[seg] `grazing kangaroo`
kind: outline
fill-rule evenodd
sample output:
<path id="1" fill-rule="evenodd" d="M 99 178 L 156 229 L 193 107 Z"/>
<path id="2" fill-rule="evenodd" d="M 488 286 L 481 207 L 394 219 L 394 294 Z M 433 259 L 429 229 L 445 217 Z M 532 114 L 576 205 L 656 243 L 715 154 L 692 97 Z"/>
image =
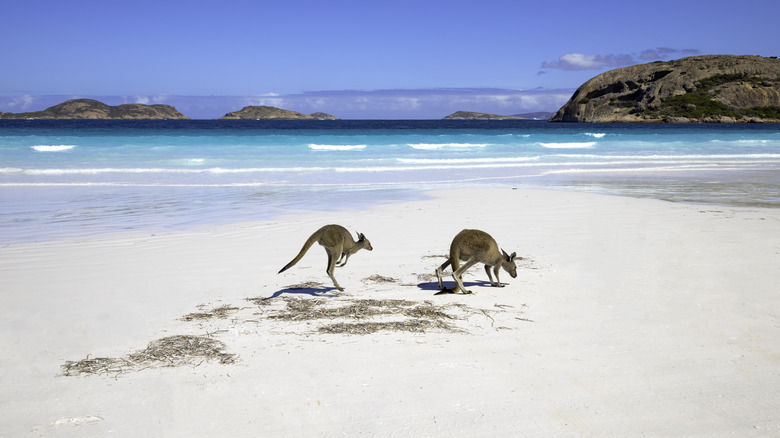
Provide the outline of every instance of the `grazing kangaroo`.
<path id="1" fill-rule="evenodd" d="M 516 278 L 517 274 L 515 261 L 516 253 L 509 255 L 504 251 L 499 252 L 498 244 L 489 234 L 480 230 L 464 229 L 455 236 L 450 247 L 449 258 L 440 266 L 436 270 L 439 288 L 443 291 L 438 293 L 455 293 L 459 290 L 467 294 L 473 293 L 465 288 L 462 281 L 462 274 L 469 268 L 478 263 L 484 263 L 486 272 L 492 286 L 503 287 L 499 280 L 500 267 L 507 271 L 512 278 Z M 445 289 L 442 282 L 443 269 L 452 264 L 453 276 L 457 285 L 451 289 Z M 492 266 L 496 279 L 496 283 L 494 283 L 490 270 Z M 462 267 L 460 261 L 465 261 Z"/>
<path id="2" fill-rule="evenodd" d="M 366 249 L 370 251 L 373 249 L 370 243 L 362 233 L 357 233 L 358 237 L 357 243 L 353 240 L 348 230 L 339 225 L 331 224 L 333 225 L 326 225 L 313 233 L 304 244 L 301 250 L 295 258 L 279 271 L 279 273 L 283 272 L 299 262 L 312 245 L 316 242 L 324 247 L 328 256 L 328 263 L 326 271 L 336 287 L 340 292 L 344 290 L 338 283 L 334 276 L 334 268 L 345 266 L 350 256 L 361 249 Z"/>

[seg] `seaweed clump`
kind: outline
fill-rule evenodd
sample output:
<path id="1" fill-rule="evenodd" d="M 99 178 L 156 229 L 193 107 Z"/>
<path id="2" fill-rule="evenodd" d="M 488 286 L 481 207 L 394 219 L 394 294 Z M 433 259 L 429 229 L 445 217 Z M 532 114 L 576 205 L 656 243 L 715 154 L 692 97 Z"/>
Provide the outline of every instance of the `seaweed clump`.
<path id="1" fill-rule="evenodd" d="M 119 374 L 131 371 L 137 371 L 148 368 L 161 367 L 198 366 L 205 361 L 215 360 L 223 364 L 235 363 L 235 355 L 225 352 L 225 344 L 220 341 L 205 337 L 186 335 L 178 335 L 151 341 L 145 349 L 119 358 L 104 357 L 98 358 L 88 358 L 78 361 L 68 361 L 61 366 L 63 375 L 68 376 L 90 374 Z"/>

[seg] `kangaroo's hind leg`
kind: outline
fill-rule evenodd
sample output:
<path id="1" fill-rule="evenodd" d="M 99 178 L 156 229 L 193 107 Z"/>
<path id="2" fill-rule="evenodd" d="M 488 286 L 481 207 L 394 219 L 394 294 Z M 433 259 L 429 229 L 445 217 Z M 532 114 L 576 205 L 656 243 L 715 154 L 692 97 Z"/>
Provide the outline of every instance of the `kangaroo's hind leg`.
<path id="1" fill-rule="evenodd" d="M 344 290 L 337 281 L 334 276 L 334 271 L 337 260 L 337 255 L 341 253 L 341 247 L 336 248 L 332 248 L 328 247 L 326 251 L 328 255 L 328 264 L 326 272 L 333 282 L 334 286 L 340 291 Z"/>
<path id="2" fill-rule="evenodd" d="M 467 290 L 463 284 L 462 278 L 462 274 L 471 267 L 478 262 L 473 258 L 466 261 L 462 267 L 456 268 L 455 263 L 453 263 L 453 269 L 454 269 L 457 269 L 453 272 L 453 277 L 457 283 L 456 287 L 460 289 L 464 294 L 471 294 L 474 292 Z M 457 292 L 456 288 L 453 288 L 453 292 Z"/>
<path id="3" fill-rule="evenodd" d="M 438 286 L 441 290 L 445 290 L 442 279 L 443 272 L 451 263 L 451 259 L 447 259 L 441 266 L 437 267 L 436 272 L 436 274 L 438 282 Z"/>

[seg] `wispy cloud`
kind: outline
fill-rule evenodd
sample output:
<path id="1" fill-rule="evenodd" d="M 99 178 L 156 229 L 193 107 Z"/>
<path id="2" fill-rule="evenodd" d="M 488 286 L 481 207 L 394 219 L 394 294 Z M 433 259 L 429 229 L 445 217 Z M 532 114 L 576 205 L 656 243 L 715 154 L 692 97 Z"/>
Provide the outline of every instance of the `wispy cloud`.
<path id="1" fill-rule="evenodd" d="M 27 111 L 36 101 L 35 97 L 28 94 L 24 95 L 10 98 L 5 102 L 4 106 L 9 110 L 13 110 L 19 112 Z"/>
<path id="2" fill-rule="evenodd" d="M 603 55 L 572 53 L 568 53 L 559 57 L 557 61 L 549 62 L 545 62 L 541 65 L 543 69 L 581 70 L 590 70 L 623 66 L 633 63 L 634 58 L 630 55 Z"/>
<path id="3" fill-rule="evenodd" d="M 483 88 L 456 88 L 449 89 L 343 90 L 311 91 L 293 94 L 275 94 L 256 96 L 171 97 L 169 104 L 175 105 L 181 112 L 193 118 L 217 118 L 231 111 L 236 111 L 247 105 L 262 105 L 278 107 L 304 113 L 325 112 L 344 119 L 438 119 L 459 110 L 485 112 L 507 115 L 539 111 L 557 111 L 571 96 L 573 89 L 540 89 L 526 90 Z"/>
<path id="4" fill-rule="evenodd" d="M 665 47 L 646 49 L 636 54 L 610 54 L 604 55 L 596 54 L 568 53 L 561 56 L 555 61 L 547 62 L 543 62 L 541 66 L 540 75 L 551 69 L 555 69 L 572 71 L 593 70 L 597 70 L 627 66 L 642 62 L 670 59 L 679 56 L 688 56 L 700 53 L 695 49 L 677 49 Z"/>
<path id="5" fill-rule="evenodd" d="M 135 103 L 148 105 L 149 104 L 165 104 L 169 97 L 167 94 L 154 94 L 156 95 L 147 96 L 139 95 L 131 97 L 124 97 L 122 103 Z"/>
<path id="6" fill-rule="evenodd" d="M 467 111 L 486 112 L 507 115 L 538 111 L 555 111 L 566 102 L 571 95 L 572 90 L 559 90 L 541 89 L 527 90 L 488 88 L 449 88 L 447 89 L 402 89 L 365 91 L 361 90 L 323 91 L 280 96 L 283 100 L 282 105 L 303 113 L 319 111 L 327 112 L 342 118 L 413 119 L 421 118 L 430 119 L 437 119 L 457 111 Z"/>
<path id="7" fill-rule="evenodd" d="M 660 47 L 653 49 L 648 49 L 640 52 L 639 59 L 643 61 L 652 61 L 669 59 L 674 57 L 683 56 L 691 56 L 699 54 L 701 52 L 696 49 L 676 49 L 665 47 Z"/>

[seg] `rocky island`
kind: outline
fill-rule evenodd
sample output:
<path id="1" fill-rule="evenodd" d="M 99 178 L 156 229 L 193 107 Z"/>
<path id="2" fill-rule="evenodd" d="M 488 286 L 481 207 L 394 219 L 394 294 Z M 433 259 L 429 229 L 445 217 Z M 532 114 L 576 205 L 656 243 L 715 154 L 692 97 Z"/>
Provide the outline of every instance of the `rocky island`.
<path id="1" fill-rule="evenodd" d="M 247 106 L 238 111 L 227 113 L 219 119 L 234 119 L 255 120 L 259 119 L 272 120 L 338 120 L 340 119 L 332 115 L 320 112 L 309 114 L 304 114 L 293 111 L 267 106 Z"/>
<path id="2" fill-rule="evenodd" d="M 780 123 L 780 60 L 774 57 L 719 55 L 703 55 L 665 62 L 661 61 L 616 69 L 601 74 L 584 83 L 564 106 L 552 117 L 551 121 L 608 123 L 619 122 L 670 123 Z"/>
<path id="3" fill-rule="evenodd" d="M 476 112 L 462 111 L 458 111 L 454 113 L 444 117 L 443 120 L 514 120 L 523 119 L 522 117 L 514 116 L 509 116 L 499 115 L 488 113 Z"/>
<path id="4" fill-rule="evenodd" d="M 64 102 L 41 111 L 20 113 L 0 113 L 0 118 L 7 119 L 118 119 L 190 119 L 177 111 L 173 106 L 157 104 L 153 105 L 135 104 L 124 104 L 116 106 L 111 106 L 93 99 L 75 99 Z"/>

